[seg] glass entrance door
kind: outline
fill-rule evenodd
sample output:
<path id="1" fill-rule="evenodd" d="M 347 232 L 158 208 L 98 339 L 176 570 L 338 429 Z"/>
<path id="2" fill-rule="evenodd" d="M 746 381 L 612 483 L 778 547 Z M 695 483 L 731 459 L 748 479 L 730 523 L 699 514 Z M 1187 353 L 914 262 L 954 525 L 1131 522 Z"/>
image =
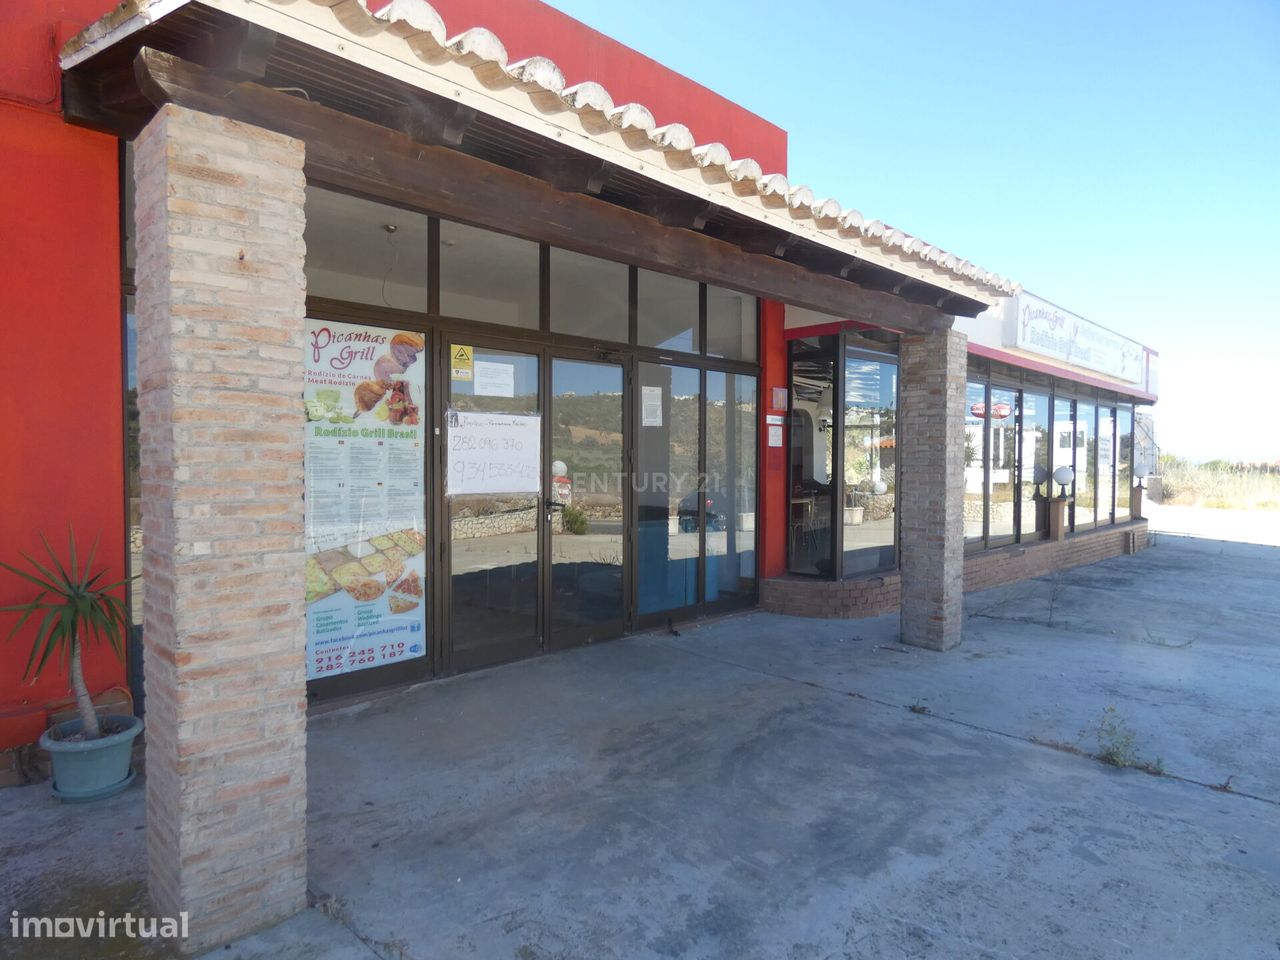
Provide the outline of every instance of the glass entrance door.
<path id="1" fill-rule="evenodd" d="M 540 543 L 544 519 L 539 356 L 455 340 L 447 341 L 449 384 L 444 421 L 445 523 L 449 551 L 448 626 L 451 642 L 450 671 L 463 670 L 531 655 L 539 651 Z"/>
<path id="2" fill-rule="evenodd" d="M 623 368 L 621 364 L 552 357 L 550 393 L 549 492 L 547 504 L 549 555 L 548 646 L 556 649 L 619 635 L 625 623 L 626 487 L 624 480 L 625 421 Z"/>

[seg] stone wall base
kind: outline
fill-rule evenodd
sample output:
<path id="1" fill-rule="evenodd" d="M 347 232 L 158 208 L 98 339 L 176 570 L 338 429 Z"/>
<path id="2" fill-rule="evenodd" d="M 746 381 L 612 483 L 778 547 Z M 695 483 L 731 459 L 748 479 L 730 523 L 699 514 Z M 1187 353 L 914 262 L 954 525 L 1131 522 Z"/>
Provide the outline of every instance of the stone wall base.
<path id="1" fill-rule="evenodd" d="M 1075 534 L 1060 542 L 1039 541 L 985 551 L 965 557 L 964 588 L 967 593 L 1036 577 L 1144 549 L 1148 546 L 1148 526 L 1146 520 L 1137 520 L 1100 530 Z M 898 611 L 902 578 L 897 570 L 879 575 L 842 581 L 831 581 L 792 577 L 762 580 L 760 605 L 764 610 L 788 615 L 824 618 L 857 618 L 877 616 Z"/>

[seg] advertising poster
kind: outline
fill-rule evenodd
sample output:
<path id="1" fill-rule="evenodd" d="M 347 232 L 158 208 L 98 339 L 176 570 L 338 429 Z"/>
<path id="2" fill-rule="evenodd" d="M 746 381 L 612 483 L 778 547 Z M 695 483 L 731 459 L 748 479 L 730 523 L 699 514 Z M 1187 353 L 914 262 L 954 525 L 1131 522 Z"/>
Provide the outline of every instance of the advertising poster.
<path id="1" fill-rule="evenodd" d="M 423 336 L 413 332 L 307 319 L 303 401 L 306 410 L 305 501 L 307 637 L 307 679 L 326 677 L 426 656 L 425 430 L 422 411 L 426 382 Z"/>

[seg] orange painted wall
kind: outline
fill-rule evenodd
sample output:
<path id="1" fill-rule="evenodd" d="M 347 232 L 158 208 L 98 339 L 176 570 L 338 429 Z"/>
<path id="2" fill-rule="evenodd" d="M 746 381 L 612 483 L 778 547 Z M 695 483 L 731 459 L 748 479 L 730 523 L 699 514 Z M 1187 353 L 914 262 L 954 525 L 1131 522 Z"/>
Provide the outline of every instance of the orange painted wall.
<path id="1" fill-rule="evenodd" d="M 68 521 L 84 542 L 101 533 L 98 562 L 114 580 L 125 576 L 122 370 L 117 140 L 66 125 L 59 116 L 54 49 L 71 27 L 86 24 L 110 7 L 106 2 L 7 3 L 0 13 L 0 249 L 5 257 L 0 292 L 0 375 L 9 404 L 0 422 L 0 558 L 13 563 L 19 551 L 40 551 L 39 532 L 64 549 Z M 0 647 L 0 748 L 29 741 L 43 729 L 45 707 L 70 695 L 68 681 L 59 668 L 50 667 L 33 686 L 21 681 L 32 630 Z M 107 648 L 88 650 L 85 671 L 94 693 L 125 682 L 125 669 Z M 0 606 L 30 598 L 29 588 L 7 574 L 0 574 Z M 13 618 L 4 613 L 0 629 L 7 636 Z"/>

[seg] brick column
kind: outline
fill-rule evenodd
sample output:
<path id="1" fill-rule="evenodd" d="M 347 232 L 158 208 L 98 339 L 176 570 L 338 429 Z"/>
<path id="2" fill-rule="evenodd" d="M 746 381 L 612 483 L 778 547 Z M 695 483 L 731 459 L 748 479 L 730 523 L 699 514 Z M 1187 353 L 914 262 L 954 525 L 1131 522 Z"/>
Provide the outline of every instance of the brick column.
<path id="1" fill-rule="evenodd" d="M 169 105 L 162 108 L 136 141 L 137 317 L 142 499 L 149 887 L 157 916 L 189 912 L 187 951 L 202 949 L 279 920 L 306 906 L 305 662 L 302 365 L 305 300 L 303 143 L 274 133 Z"/>
<path id="2" fill-rule="evenodd" d="M 951 330 L 924 335 L 904 336 L 901 340 L 900 367 L 901 382 L 897 432 L 900 496 L 901 640 L 905 643 L 944 651 L 960 643 L 962 630 L 964 558 L 963 496 L 964 474 L 964 409 L 967 368 L 967 336 Z"/>

